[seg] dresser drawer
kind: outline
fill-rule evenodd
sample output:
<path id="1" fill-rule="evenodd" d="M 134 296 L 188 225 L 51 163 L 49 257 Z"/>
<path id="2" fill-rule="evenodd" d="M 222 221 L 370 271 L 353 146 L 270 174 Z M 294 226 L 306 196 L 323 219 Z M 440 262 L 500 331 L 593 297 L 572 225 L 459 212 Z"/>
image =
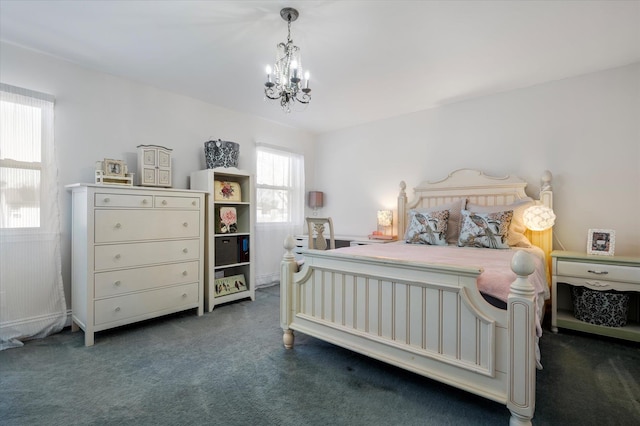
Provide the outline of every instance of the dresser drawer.
<path id="1" fill-rule="evenodd" d="M 95 309 L 94 314 L 96 326 L 116 322 L 120 322 L 137 317 L 144 316 L 156 316 L 151 314 L 156 313 L 160 314 L 163 311 L 176 311 L 184 309 L 189 306 L 193 306 L 199 302 L 198 291 L 198 283 L 194 283 L 177 286 L 164 288 L 121 296 L 97 300 L 94 305 Z"/>
<path id="2" fill-rule="evenodd" d="M 186 240 L 164 241 L 141 243 L 118 244 L 100 245 L 95 247 L 94 268 L 97 271 L 120 268 L 124 268 L 149 265 L 170 262 L 182 262 L 192 260 L 198 260 L 200 255 L 199 251 L 200 243 L 199 239 Z"/>
<path id="3" fill-rule="evenodd" d="M 555 275 L 582 278 L 593 280 L 614 281 L 640 284 L 640 268 L 630 266 L 610 265 L 597 263 L 575 262 L 558 260 Z"/>
<path id="4" fill-rule="evenodd" d="M 155 208 L 189 208 L 196 209 L 200 208 L 200 197 L 192 197 L 170 196 L 155 196 Z"/>
<path id="5" fill-rule="evenodd" d="M 193 261 L 191 262 L 153 266 L 97 273 L 95 275 L 95 298 L 100 298 L 176 284 L 181 284 L 193 282 L 199 280 L 199 261 Z"/>
<path id="6" fill-rule="evenodd" d="M 95 210 L 95 243 L 103 243 L 125 241 L 135 241 L 153 239 L 180 238 L 191 238 L 198 237 L 200 233 L 199 212 L 195 210 L 191 211 L 129 210 Z"/>
<path id="7" fill-rule="evenodd" d="M 149 208 L 153 207 L 153 197 L 150 195 L 117 194 L 110 193 L 95 193 L 94 202 L 95 207 L 116 207 Z"/>

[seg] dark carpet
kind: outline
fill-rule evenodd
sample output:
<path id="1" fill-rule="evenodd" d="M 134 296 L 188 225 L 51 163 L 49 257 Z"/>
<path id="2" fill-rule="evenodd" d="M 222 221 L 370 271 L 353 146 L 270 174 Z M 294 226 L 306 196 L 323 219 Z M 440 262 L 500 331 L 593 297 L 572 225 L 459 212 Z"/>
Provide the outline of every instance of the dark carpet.
<path id="1" fill-rule="evenodd" d="M 94 347 L 84 347 L 83 332 L 73 333 L 68 329 L 44 339 L 26 342 L 25 347 L 0 351 L 0 424 L 5 425 L 507 425 L 511 414 L 504 406 L 298 333 L 294 350 L 283 349 L 279 321 L 279 286 L 258 289 L 254 303 L 248 300 L 220 306 L 200 318 L 190 311 L 98 333 Z M 565 332 L 556 335 L 547 330 L 541 341 L 543 369 L 537 376 L 537 403 L 534 425 L 640 425 L 640 349 L 639 344 Z"/>

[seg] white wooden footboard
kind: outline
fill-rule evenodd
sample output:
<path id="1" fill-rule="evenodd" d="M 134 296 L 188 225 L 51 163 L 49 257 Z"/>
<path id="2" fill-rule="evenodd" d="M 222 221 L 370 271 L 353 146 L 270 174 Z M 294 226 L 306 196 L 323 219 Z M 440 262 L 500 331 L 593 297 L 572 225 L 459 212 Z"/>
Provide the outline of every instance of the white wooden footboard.
<path id="1" fill-rule="evenodd" d="M 519 251 L 511 265 L 519 278 L 512 284 L 507 311 L 499 310 L 485 302 L 476 287 L 476 277 L 481 273 L 480 269 L 406 262 L 402 263 L 337 254 L 331 251 L 312 251 L 305 253 L 305 264 L 299 272 L 292 251 L 295 242 L 290 237 L 285 243 L 286 252 L 281 267 L 281 323 L 285 348 L 293 347 L 293 329 L 507 405 L 511 412 L 511 424 L 529 424 L 533 416 L 535 396 L 535 327 L 534 288 L 525 278 L 534 271 L 533 262 L 526 253 Z"/>

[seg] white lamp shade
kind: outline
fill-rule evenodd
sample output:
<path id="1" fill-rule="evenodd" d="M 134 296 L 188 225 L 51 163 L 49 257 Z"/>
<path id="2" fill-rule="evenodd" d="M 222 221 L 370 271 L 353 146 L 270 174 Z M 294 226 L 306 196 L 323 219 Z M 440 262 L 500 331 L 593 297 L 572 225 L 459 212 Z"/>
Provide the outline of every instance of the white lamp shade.
<path id="1" fill-rule="evenodd" d="M 542 205 L 535 205 L 526 209 L 523 214 L 523 220 L 526 227 L 531 230 L 536 231 L 543 231 L 549 229 L 554 225 L 556 217 L 552 209 Z"/>
<path id="2" fill-rule="evenodd" d="M 389 210 L 379 210 L 377 213 L 377 217 L 378 225 L 388 227 L 386 226 L 391 226 L 392 222 L 393 213 Z"/>

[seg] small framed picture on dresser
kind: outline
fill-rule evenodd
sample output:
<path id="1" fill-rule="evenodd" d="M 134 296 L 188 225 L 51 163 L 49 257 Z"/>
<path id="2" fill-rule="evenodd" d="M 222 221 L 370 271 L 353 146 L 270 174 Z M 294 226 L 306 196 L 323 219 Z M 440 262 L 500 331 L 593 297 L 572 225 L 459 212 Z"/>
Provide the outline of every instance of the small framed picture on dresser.
<path id="1" fill-rule="evenodd" d="M 614 255 L 615 241 L 615 231 L 610 229 L 589 229 L 588 233 L 587 254 L 594 255 L 607 255 L 612 256 Z"/>
<path id="2" fill-rule="evenodd" d="M 105 158 L 103 162 L 103 172 L 105 176 L 124 177 L 126 172 L 125 165 L 124 161 L 111 159 L 107 159 Z"/>

